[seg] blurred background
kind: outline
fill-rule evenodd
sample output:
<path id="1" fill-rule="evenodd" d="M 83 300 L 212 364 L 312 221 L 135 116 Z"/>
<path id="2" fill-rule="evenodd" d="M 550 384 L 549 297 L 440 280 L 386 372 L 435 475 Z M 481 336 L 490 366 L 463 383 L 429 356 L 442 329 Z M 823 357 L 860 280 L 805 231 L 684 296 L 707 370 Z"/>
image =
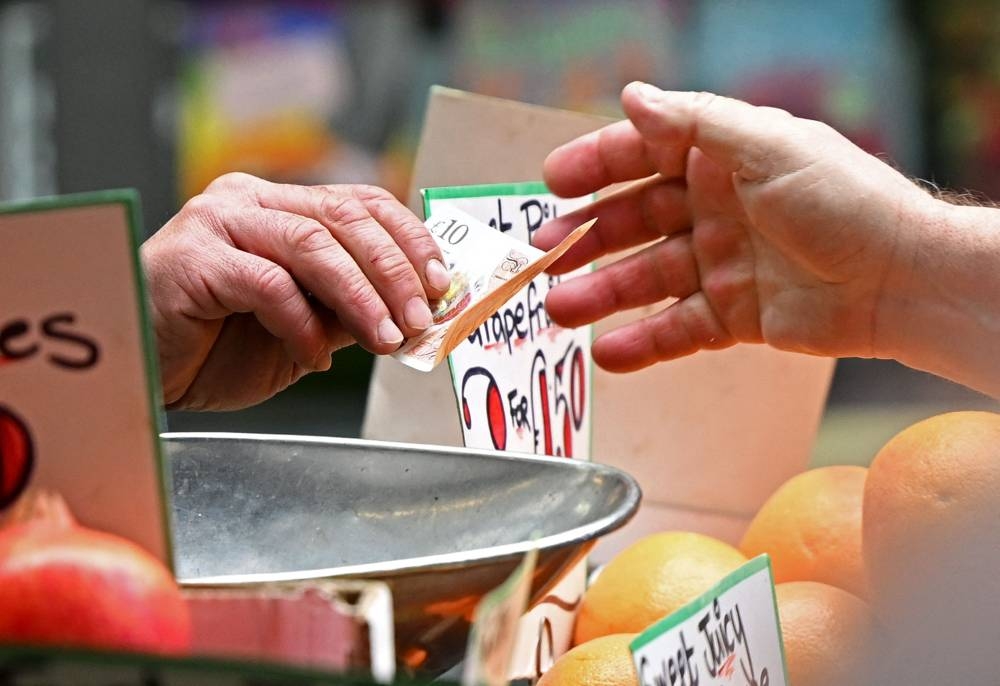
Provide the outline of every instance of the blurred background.
<path id="1" fill-rule="evenodd" d="M 404 198 L 429 85 L 443 84 L 491 95 L 615 116 L 620 87 L 635 78 L 674 88 L 710 90 L 824 120 L 914 177 L 1000 201 L 1000 0 L 840 0 L 830 3 L 795 0 L 407 0 L 224 2 L 169 0 L 0 0 L 0 201 L 123 186 L 140 189 L 147 234 L 161 226 L 184 202 L 220 174 L 237 169 L 277 180 L 311 183 L 365 182 L 382 185 Z M 887 361 L 845 360 L 838 363 L 815 461 L 863 461 L 897 429 L 942 409 L 989 407 L 996 403 L 965 389 Z M 170 429 L 244 430 L 353 436 L 358 435 L 372 360 L 362 350 L 338 352 L 331 373 L 313 376 L 258 408 L 225 414 L 171 413 Z"/>

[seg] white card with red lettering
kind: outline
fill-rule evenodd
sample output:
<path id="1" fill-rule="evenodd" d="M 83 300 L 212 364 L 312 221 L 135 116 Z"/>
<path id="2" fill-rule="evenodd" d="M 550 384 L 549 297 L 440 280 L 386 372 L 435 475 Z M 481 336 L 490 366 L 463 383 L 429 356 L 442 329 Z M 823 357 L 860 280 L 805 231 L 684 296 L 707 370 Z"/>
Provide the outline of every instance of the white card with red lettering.
<path id="1" fill-rule="evenodd" d="M 145 313 L 145 301 L 138 255 L 137 194 L 127 191 L 114 191 L 0 206 L 0 517 L 30 488 L 43 488 L 60 492 L 81 524 L 126 537 L 140 544 L 169 565 L 171 561 L 165 506 L 167 488 L 159 453 L 160 397 L 155 355 Z"/>
<path id="2" fill-rule="evenodd" d="M 589 459 L 591 438 L 591 325 L 567 330 L 552 323 L 543 306 L 549 289 L 562 278 L 541 274 L 533 279 L 468 336 L 448 357 L 460 415 L 464 444 L 470 447 Z M 592 197 L 566 199 L 555 197 L 540 183 L 520 183 L 424 189 L 425 214 L 429 217 L 449 207 L 459 209 L 503 234 L 529 245 L 532 234 L 546 221 L 589 204 Z M 588 266 L 567 274 L 565 279 L 590 270 Z"/>

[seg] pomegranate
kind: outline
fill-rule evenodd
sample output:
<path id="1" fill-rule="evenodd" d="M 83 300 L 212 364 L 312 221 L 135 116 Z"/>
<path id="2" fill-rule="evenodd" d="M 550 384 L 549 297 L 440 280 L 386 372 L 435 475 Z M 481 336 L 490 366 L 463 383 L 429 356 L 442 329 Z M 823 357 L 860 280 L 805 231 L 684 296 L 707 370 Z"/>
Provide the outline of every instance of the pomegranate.
<path id="1" fill-rule="evenodd" d="M 31 436 L 24 421 L 6 407 L 0 405 L 0 511 L 17 500 L 27 485 L 33 468 L 33 450 Z"/>
<path id="2" fill-rule="evenodd" d="M 62 498 L 52 494 L 28 494 L 10 524 L 0 530 L 0 643 L 43 644 L 174 654 L 189 650 L 191 632 L 189 610 L 172 575 L 157 559 L 137 545 L 116 536 L 82 527 L 74 520 Z"/>

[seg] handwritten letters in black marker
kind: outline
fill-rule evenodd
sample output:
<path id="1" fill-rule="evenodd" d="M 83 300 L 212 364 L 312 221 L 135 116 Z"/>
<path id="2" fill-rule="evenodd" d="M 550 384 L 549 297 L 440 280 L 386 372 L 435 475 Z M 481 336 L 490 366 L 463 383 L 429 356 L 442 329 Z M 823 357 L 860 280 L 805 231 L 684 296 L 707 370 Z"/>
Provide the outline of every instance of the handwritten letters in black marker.
<path id="1" fill-rule="evenodd" d="M 536 198 L 531 198 L 524 200 L 513 200 L 512 198 L 498 197 L 495 201 L 496 213 L 486 222 L 493 228 L 503 232 L 513 231 L 515 227 L 514 220 L 518 221 L 522 226 L 526 227 L 529 239 L 543 223 L 558 216 L 558 208 L 554 202 Z"/>
<path id="2" fill-rule="evenodd" d="M 37 319 L 26 317 L 17 317 L 7 320 L 0 320 L 0 363 L 23 361 L 40 355 L 53 366 L 68 370 L 86 370 L 95 366 L 100 358 L 100 348 L 95 340 L 80 330 L 76 315 L 69 312 L 56 312 Z"/>
<path id="3" fill-rule="evenodd" d="M 641 686 L 698 686 L 703 675 L 708 675 L 714 680 L 729 679 L 734 676 L 743 679 L 732 682 L 749 686 L 769 686 L 770 678 L 767 666 L 756 672 L 748 635 L 744 625 L 739 604 L 735 603 L 724 610 L 717 597 L 698 619 L 697 633 L 690 637 L 682 630 L 678 631 L 677 647 L 671 656 L 654 665 L 646 656 L 642 658 L 639 667 L 639 678 Z"/>
<path id="4" fill-rule="evenodd" d="M 451 355 L 466 442 L 472 434 L 489 440 L 494 449 L 525 451 L 555 456 L 587 456 L 589 451 L 589 328 L 571 331 L 555 326 L 543 306 L 548 291 L 561 281 L 559 276 L 544 275 L 537 277 L 467 337 L 467 342 Z M 467 198 L 458 207 L 497 230 L 527 241 L 542 224 L 588 202 L 584 199 L 573 201 L 557 199 L 546 193 Z M 462 240 L 462 227 L 455 222 L 445 221 L 430 225 L 431 232 L 448 242 Z"/>

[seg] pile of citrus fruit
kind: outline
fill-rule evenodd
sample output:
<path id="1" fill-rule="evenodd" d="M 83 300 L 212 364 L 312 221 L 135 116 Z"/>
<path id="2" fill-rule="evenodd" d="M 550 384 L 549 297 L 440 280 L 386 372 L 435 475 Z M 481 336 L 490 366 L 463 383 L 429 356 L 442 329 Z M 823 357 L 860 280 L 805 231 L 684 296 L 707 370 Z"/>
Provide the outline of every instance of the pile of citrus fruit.
<path id="1" fill-rule="evenodd" d="M 869 467 L 835 466 L 810 470 L 788 480 L 767 501 L 752 520 L 738 548 L 697 533 L 663 532 L 640 540 L 610 561 L 584 595 L 575 629 L 574 648 L 560 658 L 540 681 L 540 686 L 631 686 L 638 682 L 627 645 L 637 633 L 691 601 L 751 558 L 766 552 L 771 558 L 789 681 L 792 686 L 839 684 L 989 683 L 1000 634 L 1000 415 L 986 412 L 955 412 L 926 419 L 902 431 L 881 448 Z"/>

